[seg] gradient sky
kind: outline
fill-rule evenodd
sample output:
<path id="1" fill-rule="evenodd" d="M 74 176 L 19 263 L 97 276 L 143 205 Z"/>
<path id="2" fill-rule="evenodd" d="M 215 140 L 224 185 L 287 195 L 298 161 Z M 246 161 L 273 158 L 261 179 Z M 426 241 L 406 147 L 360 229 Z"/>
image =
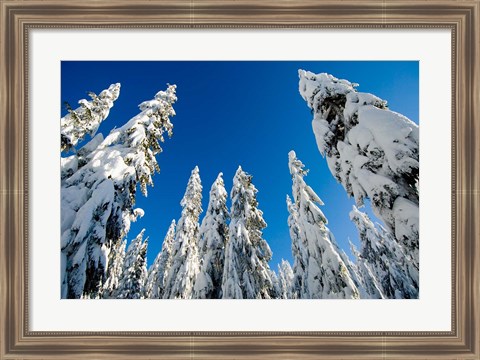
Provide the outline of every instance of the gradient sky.
<path id="1" fill-rule="evenodd" d="M 181 212 L 180 204 L 191 170 L 198 164 L 203 187 L 203 210 L 207 209 L 209 189 L 219 172 L 223 172 L 227 191 L 230 195 L 233 176 L 239 165 L 253 176 L 253 183 L 258 190 L 258 202 L 268 226 L 264 231 L 264 236 L 273 251 L 271 266 L 275 271 L 282 258 L 292 261 L 291 244 L 287 222 L 286 194 L 291 194 L 291 180 L 288 168 L 288 151 L 293 150 L 310 171 L 305 179 L 326 205 L 320 207 L 329 221 L 328 226 L 335 236 L 339 245 L 350 255 L 348 238 L 358 245 L 358 234 L 348 215 L 354 202 L 334 179 L 317 148 L 311 125 L 312 115 L 298 91 L 298 69 L 305 69 L 316 73 L 325 72 L 360 84 L 359 91 L 372 93 L 387 101 L 390 109 L 403 114 L 418 124 L 419 100 L 419 65 L 417 61 L 328 61 L 221 61 L 161 61 L 157 62 L 119 61 L 62 61 L 61 66 L 61 116 L 66 115 L 65 100 L 75 109 L 79 99 L 88 98 L 87 91 L 98 93 L 113 83 L 121 82 L 120 96 L 99 130 L 105 137 L 113 127 L 119 127 L 139 112 L 138 104 L 153 97 L 157 91 L 165 89 L 167 83 L 176 84 L 178 100 L 174 107 L 177 114 L 172 120 L 175 134 L 163 144 L 163 151 L 157 158 L 161 171 L 154 176 L 154 188 L 149 187 L 147 199 L 138 191 L 136 206 L 145 210 L 145 216 L 132 225 L 128 239 L 133 239 L 143 227 L 149 239 L 148 264 L 152 263 L 161 247 L 164 236 L 172 219 L 179 219 Z"/>

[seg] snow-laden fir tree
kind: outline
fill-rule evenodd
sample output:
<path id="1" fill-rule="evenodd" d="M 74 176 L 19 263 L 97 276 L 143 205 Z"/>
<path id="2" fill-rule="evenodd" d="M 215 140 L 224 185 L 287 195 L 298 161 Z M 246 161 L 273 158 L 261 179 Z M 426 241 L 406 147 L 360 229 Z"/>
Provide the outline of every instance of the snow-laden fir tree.
<path id="1" fill-rule="evenodd" d="M 318 147 L 322 155 L 326 157 L 330 171 L 343 186 L 349 196 L 354 196 L 357 206 L 362 206 L 365 198 L 370 199 L 374 214 L 382 220 L 397 240 L 412 257 L 418 267 L 419 233 L 419 199 L 418 186 L 419 164 L 419 129 L 416 124 L 404 116 L 389 110 L 385 101 L 371 94 L 359 92 L 354 88 L 358 85 L 345 80 L 340 80 L 326 73 L 317 74 L 299 69 L 299 92 L 314 114 L 312 125 Z"/>
<path id="2" fill-rule="evenodd" d="M 297 208 L 288 195 L 286 196 L 287 206 L 289 212 L 288 223 L 291 240 L 292 241 L 291 246 L 294 263 L 292 269 L 294 277 L 292 281 L 292 296 L 295 298 L 300 298 L 305 292 L 303 284 L 305 275 L 308 271 L 308 262 L 309 258 L 308 251 L 308 245 L 306 237 L 301 235 L 302 231 L 299 225 L 299 216 Z"/>
<path id="3" fill-rule="evenodd" d="M 359 298 L 359 292 L 344 262 L 338 252 L 333 235 L 327 227 L 327 220 L 317 204 L 324 205 L 317 194 L 305 183 L 304 178 L 307 172 L 302 162 L 297 159 L 294 151 L 289 152 L 289 167 L 292 178 L 292 190 L 295 207 L 290 210 L 296 210 L 297 214 L 290 214 L 289 223 L 296 229 L 293 233 L 300 232 L 291 239 L 300 243 L 299 247 L 305 244 L 307 253 L 306 259 L 298 259 L 298 263 L 306 261 L 301 278 L 300 292 L 299 297 L 308 299 L 323 298 L 336 298 L 340 299 L 351 298 Z"/>
<path id="4" fill-rule="evenodd" d="M 126 240 L 115 243 L 112 247 L 108 256 L 108 264 L 109 262 L 108 270 L 106 276 L 106 280 L 103 284 L 99 293 L 102 298 L 112 298 L 115 292 L 118 287 L 120 278 L 122 274 L 124 261 L 126 252 Z"/>
<path id="5" fill-rule="evenodd" d="M 354 244 L 350 241 L 350 246 L 351 252 L 356 260 L 355 266 L 356 272 L 358 275 L 358 279 L 361 283 L 361 298 L 378 299 L 383 299 L 386 297 L 383 293 L 382 286 L 376 278 L 374 273 L 371 268 L 369 264 L 366 263 L 359 253 Z"/>
<path id="6" fill-rule="evenodd" d="M 276 273 L 273 269 L 269 269 L 270 278 L 272 282 L 272 288 L 269 295 L 271 299 L 280 299 L 281 297 L 282 291 L 280 281 Z"/>
<path id="7" fill-rule="evenodd" d="M 383 299 L 384 297 L 380 286 L 374 277 L 372 273 L 362 271 L 361 266 L 357 263 L 352 262 L 344 250 L 339 248 L 337 243 L 335 246 L 337 251 L 344 262 L 351 277 L 360 294 L 360 298 L 365 299 Z M 354 254 L 355 247 L 352 248 L 352 243 L 350 242 L 352 254 L 356 255 Z"/>
<path id="8" fill-rule="evenodd" d="M 284 299 L 294 299 L 295 297 L 293 291 L 293 284 L 294 276 L 293 271 L 289 262 L 283 259 L 278 266 L 278 277 L 279 289 L 280 293 L 279 298 Z"/>
<path id="9" fill-rule="evenodd" d="M 350 217 L 356 226 L 359 234 L 361 245 L 360 252 L 356 252 L 358 262 L 362 268 L 370 269 L 381 288 L 382 292 L 386 298 L 409 299 L 413 299 L 418 298 L 418 269 L 415 264 L 411 259 L 410 255 L 406 255 L 401 247 L 386 231 L 379 231 L 367 215 L 353 206 L 353 210 L 350 213 Z"/>
<path id="10" fill-rule="evenodd" d="M 68 114 L 64 117 L 62 117 L 60 122 L 61 126 L 61 151 L 68 151 L 77 145 L 79 141 L 83 140 L 87 134 L 93 137 L 97 131 L 102 121 L 106 119 L 110 110 L 113 106 L 115 100 L 118 98 L 120 90 L 120 83 L 112 84 L 109 88 L 104 90 L 98 95 L 92 92 L 88 93 L 92 100 L 90 101 L 83 99 L 78 102 L 81 106 L 73 110 L 67 103 Z"/>
<path id="11" fill-rule="evenodd" d="M 267 299 L 275 297 L 276 291 L 274 287 L 272 276 L 273 273 L 269 267 L 268 262 L 271 258 L 272 254 L 268 244 L 262 236 L 262 231 L 267 225 L 263 218 L 263 213 L 258 208 L 258 202 L 256 198 L 257 190 L 252 183 L 252 176 L 246 173 L 239 166 L 233 180 L 233 187 L 231 191 L 231 220 L 229 226 L 229 235 L 225 255 L 225 263 L 222 283 L 223 299 Z"/>
<path id="12" fill-rule="evenodd" d="M 352 262 L 352 261 L 342 248 L 339 247 L 332 233 L 332 244 L 337 252 L 344 263 L 353 282 L 357 288 L 362 299 L 380 299 L 384 298 L 381 288 L 376 281 L 371 273 L 362 272 L 359 267 L 357 263 Z M 349 241 L 352 254 L 356 254 L 353 252 L 356 248 L 352 247 L 353 244 Z"/>
<path id="13" fill-rule="evenodd" d="M 84 294 L 94 298 L 101 291 L 100 287 L 109 272 L 108 254 L 113 247 L 118 245 L 129 231 L 130 223 L 143 214 L 142 209 L 134 209 L 137 188 L 138 184 L 143 194 L 147 196 L 147 185 L 153 185 L 152 176 L 159 169 L 155 156 L 162 150 L 159 142 L 164 142 L 164 132 L 171 136 L 173 126 L 169 118 L 175 115 L 172 105 L 176 102 L 175 86 L 171 85 L 164 91 L 158 92 L 153 100 L 144 102 L 139 105 L 141 112 L 121 127 L 115 129 L 104 139 L 102 134 L 98 134 L 73 155 L 61 159 L 61 258 L 61 266 L 62 298 L 79 298 Z"/>
<path id="14" fill-rule="evenodd" d="M 183 199 L 181 201 L 182 213 L 177 225 L 176 233 L 173 245 L 172 256 L 172 263 L 166 279 L 163 298 L 168 299 L 188 299 L 192 298 L 195 281 L 199 270 L 198 245 L 199 221 L 199 217 L 202 211 L 202 186 L 197 165 L 191 173 Z"/>
<path id="15" fill-rule="evenodd" d="M 155 260 L 148 271 L 148 275 L 145 287 L 145 298 L 159 299 L 163 298 L 166 277 L 170 269 L 172 261 L 172 252 L 175 235 L 175 229 L 176 225 L 175 220 L 172 220 L 162 244 L 162 247 Z"/>
<path id="16" fill-rule="evenodd" d="M 113 297 L 119 299 L 138 299 L 143 298 L 145 284 L 147 277 L 147 260 L 146 258 L 148 242 L 148 238 L 143 240 L 145 229 L 143 229 L 131 243 L 128 247 L 123 265 L 123 269 L 119 281 L 118 288 L 113 292 Z"/>
<path id="17" fill-rule="evenodd" d="M 197 299 L 215 299 L 222 298 L 222 280 L 224 267 L 225 251 L 225 247 L 228 237 L 228 227 L 227 223 L 229 216 L 226 203 L 227 199 L 227 194 L 221 172 L 211 187 L 208 207 L 204 218 L 200 227 L 199 236 L 199 249 L 200 269 L 196 279 L 193 297 Z"/>

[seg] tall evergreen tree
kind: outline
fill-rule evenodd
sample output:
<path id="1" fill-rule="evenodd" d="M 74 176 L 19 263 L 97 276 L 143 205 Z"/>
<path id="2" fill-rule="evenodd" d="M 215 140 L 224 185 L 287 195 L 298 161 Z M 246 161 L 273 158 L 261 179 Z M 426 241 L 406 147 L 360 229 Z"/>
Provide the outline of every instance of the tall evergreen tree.
<path id="1" fill-rule="evenodd" d="M 225 247 L 228 237 L 228 227 L 227 222 L 229 218 L 228 210 L 226 205 L 227 197 L 227 193 L 224 186 L 223 175 L 221 172 L 211 187 L 209 202 L 207 211 L 200 227 L 199 238 L 199 249 L 200 269 L 195 282 L 193 298 L 202 299 L 216 299 L 222 297 L 222 280 L 224 267 L 225 251 Z"/>
<path id="2" fill-rule="evenodd" d="M 290 235 L 292 243 L 291 248 L 294 262 L 293 267 L 292 296 L 296 298 L 301 298 L 307 291 L 304 285 L 304 279 L 305 275 L 308 271 L 308 262 L 309 258 L 308 251 L 308 245 L 306 237 L 301 235 L 302 231 L 299 224 L 299 216 L 297 208 L 288 195 L 287 196 L 287 207 L 289 212 L 288 223 Z"/>
<path id="3" fill-rule="evenodd" d="M 357 269 L 358 277 L 362 285 L 362 290 L 365 292 L 361 294 L 361 298 L 379 299 L 383 299 L 386 297 L 383 293 L 382 286 L 376 278 L 374 273 L 371 268 L 369 264 L 363 259 L 353 243 L 350 242 L 351 253 L 353 254 L 356 260 L 355 268 Z"/>
<path id="4" fill-rule="evenodd" d="M 358 230 L 361 243 L 361 251 L 356 253 L 357 261 L 361 267 L 371 271 L 378 282 L 385 297 L 407 299 L 418 298 L 418 269 L 409 255 L 406 255 L 401 247 L 386 231 L 382 232 L 378 230 L 366 214 L 360 211 L 354 206 L 349 216 L 356 226 Z"/>
<path id="5" fill-rule="evenodd" d="M 365 299 L 380 299 L 384 298 L 381 288 L 378 284 L 372 273 L 364 272 L 359 264 L 352 262 L 344 250 L 339 248 L 338 244 L 334 244 L 336 249 L 348 270 L 349 274 L 358 290 L 360 295 L 360 298 Z M 355 254 L 353 245 L 350 241 L 350 244 L 352 254 Z"/>
<path id="6" fill-rule="evenodd" d="M 166 235 L 163 241 L 161 250 L 149 270 L 145 288 L 145 297 L 148 298 L 159 299 L 163 298 L 165 283 L 172 261 L 172 256 L 173 244 L 175 236 L 175 229 L 176 225 L 175 220 L 172 220 Z"/>
<path id="7" fill-rule="evenodd" d="M 172 257 L 172 264 L 165 283 L 164 298 L 169 299 L 187 299 L 192 298 L 195 280 L 199 270 L 198 245 L 199 222 L 199 217 L 202 211 L 202 186 L 197 165 L 192 171 L 191 175 L 188 182 L 185 194 L 181 202 L 182 210 L 182 215 L 178 222 L 173 248 Z"/>
<path id="8" fill-rule="evenodd" d="M 402 115 L 389 110 L 385 101 L 371 94 L 357 92 L 356 85 L 345 80 L 340 80 L 328 74 L 316 74 L 299 69 L 299 92 L 315 115 L 312 124 L 318 147 L 322 155 L 326 157 L 330 171 L 343 186 L 349 196 L 354 196 L 357 206 L 362 206 L 365 198 L 370 199 L 373 211 L 385 224 L 398 242 L 412 256 L 412 260 L 418 267 L 419 233 L 418 209 L 419 201 L 418 185 L 419 165 L 419 128 L 415 123 Z"/>
<path id="9" fill-rule="evenodd" d="M 108 255 L 108 264 L 107 268 L 108 270 L 105 283 L 103 283 L 99 296 L 103 298 L 112 298 L 119 284 L 120 278 L 122 274 L 124 261 L 126 253 L 126 240 L 116 243 L 111 249 L 110 253 Z"/>
<path id="10" fill-rule="evenodd" d="M 299 215 L 294 216 L 290 215 L 289 224 L 295 228 L 295 238 L 291 240 L 301 244 L 306 244 L 306 250 L 308 254 L 306 260 L 302 258 L 296 259 L 296 263 L 307 261 L 301 275 L 300 298 L 312 299 L 317 298 L 359 298 L 359 293 L 344 262 L 337 250 L 335 240 L 327 226 L 327 220 L 322 212 L 316 204 L 324 205 L 317 194 L 305 183 L 304 178 L 307 172 L 302 162 L 296 158 L 296 153 L 292 150 L 289 154 L 289 167 L 293 182 L 292 189 L 295 208 Z M 301 240 L 299 242 L 297 231 Z M 294 255 L 298 257 L 300 253 Z"/>
<path id="11" fill-rule="evenodd" d="M 294 274 L 289 262 L 283 259 L 278 266 L 278 279 L 280 291 L 280 295 L 279 298 L 284 299 L 294 299 L 295 297 L 293 283 L 294 278 Z"/>
<path id="12" fill-rule="evenodd" d="M 269 272 L 270 278 L 272 282 L 272 287 L 269 293 L 270 298 L 273 299 L 280 299 L 282 295 L 282 289 L 279 277 L 277 275 L 273 269 L 269 269 Z"/>
<path id="13" fill-rule="evenodd" d="M 141 209 L 134 209 L 137 185 L 146 197 L 148 185 L 153 185 L 152 176 L 159 169 L 155 156 L 162 150 L 159 143 L 164 141 L 163 134 L 171 135 L 173 126 L 169 120 L 175 113 L 172 106 L 176 100 L 175 86 L 171 85 L 164 91 L 158 92 L 153 100 L 147 101 L 139 105 L 141 112 L 130 120 L 124 126 L 114 129 L 104 140 L 102 135 L 98 134 L 75 154 L 61 160 L 61 203 L 62 217 L 61 222 L 62 298 L 79 298 L 84 294 L 90 297 L 96 297 L 109 272 L 107 263 L 108 253 L 127 235 L 131 221 L 144 214 Z"/>
<path id="14" fill-rule="evenodd" d="M 138 299 L 143 298 L 145 284 L 147 276 L 147 260 L 146 258 L 148 242 L 148 238 L 143 241 L 143 237 L 145 230 L 144 228 L 131 243 L 128 248 L 126 254 L 122 272 L 117 289 L 113 293 L 115 298 L 120 299 Z"/>
<path id="15" fill-rule="evenodd" d="M 275 296 L 275 291 L 271 272 L 267 262 L 271 259 L 272 253 L 267 243 L 262 236 L 262 231 L 267 225 L 263 218 L 263 213 L 258 208 L 258 202 L 256 198 L 257 190 L 252 183 L 252 177 L 246 173 L 239 166 L 233 180 L 233 187 L 231 193 L 231 221 L 229 225 L 229 237 L 225 254 L 225 263 L 222 284 L 223 298 L 230 299 L 242 299 L 271 298 Z"/>

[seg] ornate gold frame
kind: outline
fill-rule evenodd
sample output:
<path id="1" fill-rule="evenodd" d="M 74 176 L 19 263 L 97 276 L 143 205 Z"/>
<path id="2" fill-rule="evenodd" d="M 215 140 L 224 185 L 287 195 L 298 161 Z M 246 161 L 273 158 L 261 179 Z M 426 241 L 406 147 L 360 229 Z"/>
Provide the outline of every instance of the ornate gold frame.
<path id="1" fill-rule="evenodd" d="M 480 279 L 480 171 L 479 155 L 480 55 L 480 0 L 345 0 L 294 0 L 290 1 L 268 0 L 142 0 L 86 0 L 79 2 L 55 0 L 0 0 L 1 21 L 0 94 L 0 207 L 0 359 L 108 359 L 156 359 L 162 358 L 219 359 L 236 358 L 287 359 L 480 359 Z M 193 332 L 171 333 L 123 332 L 106 333 L 92 332 L 31 332 L 28 327 L 28 186 L 28 73 L 26 65 L 28 53 L 28 33 L 31 28 L 162 28 L 278 28 L 283 27 L 346 28 L 449 28 L 452 33 L 452 78 L 453 100 L 452 122 L 453 138 L 452 159 L 454 164 L 452 193 L 453 219 L 452 244 L 453 275 L 452 330 L 448 332 L 354 333 L 199 333 Z"/>

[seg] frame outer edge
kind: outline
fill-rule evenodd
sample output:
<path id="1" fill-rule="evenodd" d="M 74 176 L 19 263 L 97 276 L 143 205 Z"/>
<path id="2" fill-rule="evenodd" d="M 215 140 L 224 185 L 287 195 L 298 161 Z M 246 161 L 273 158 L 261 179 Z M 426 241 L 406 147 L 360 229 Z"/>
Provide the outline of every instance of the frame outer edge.
<path id="1" fill-rule="evenodd" d="M 9 311 L 14 317 L 10 322 L 10 346 L 12 350 L 17 347 L 23 335 L 23 319 L 22 306 L 24 302 L 23 290 L 24 284 L 24 270 L 21 266 L 23 257 L 22 250 L 24 237 L 22 225 L 27 223 L 22 222 L 25 209 L 23 205 L 23 184 L 21 180 L 23 173 L 23 159 L 21 155 L 24 143 L 24 135 L 21 131 L 24 119 L 22 115 L 22 84 L 20 79 L 22 78 L 21 59 L 20 55 L 23 50 L 19 18 L 14 10 L 9 10 L 9 17 L 9 65 L 10 93 L 9 108 L 10 106 L 6 143 L 9 150 L 9 158 L 10 170 L 8 174 L 9 180 L 10 197 L 8 215 L 9 230 L 7 236 L 8 249 L 7 253 L 10 273 Z"/>
<path id="2" fill-rule="evenodd" d="M 19 23 L 15 29 L 14 15 L 9 16 L 9 4 L 17 5 L 22 2 L 0 0 L 2 25 L 0 76 L 0 132 L 4 135 L 0 144 L 0 179 L 1 190 L 0 209 L 6 214 L 2 218 L 6 223 L 0 223 L 0 270 L 9 277 L 0 276 L 0 317 L 2 333 L 0 339 L 0 359 L 20 359 L 22 355 L 31 358 L 60 358 L 71 359 L 92 357 L 102 359 L 110 358 L 116 354 L 122 359 L 135 355 L 133 348 L 122 354 L 114 352 L 107 344 L 118 343 L 119 337 L 106 335 L 101 341 L 97 335 L 92 338 L 74 335 L 73 339 L 59 346 L 57 350 L 41 347 L 42 339 L 58 346 L 63 336 L 39 336 L 29 340 L 31 333 L 27 337 L 23 313 L 24 299 L 15 299 L 15 294 L 24 294 L 25 286 L 13 278 L 23 273 L 22 244 L 15 243 L 14 239 L 23 239 L 22 225 L 26 219 L 19 215 L 15 217 L 10 213 L 12 209 L 25 209 L 28 190 L 23 194 L 26 161 L 19 149 L 19 143 L 15 143 L 15 139 L 20 139 L 24 133 L 23 122 L 15 123 L 14 119 L 24 119 L 21 105 L 25 99 L 22 89 L 25 75 L 19 66 L 24 48 L 22 41 L 23 31 Z M 461 48 L 469 47 L 471 59 L 458 60 L 457 69 L 458 81 L 457 107 L 465 104 L 467 109 L 457 109 L 457 113 L 463 121 L 464 133 L 458 132 L 459 139 L 466 135 L 466 143 L 458 146 L 464 149 L 467 162 L 461 166 L 469 166 L 462 170 L 460 179 L 464 178 L 458 196 L 469 212 L 461 214 L 468 219 L 464 230 L 471 236 L 463 248 L 469 263 L 458 269 L 471 271 L 470 276 L 457 273 L 459 283 L 463 281 L 464 292 L 459 291 L 457 295 L 466 295 L 478 301 L 470 303 L 458 299 L 459 310 L 473 317 L 472 322 L 458 323 L 464 347 L 463 352 L 457 348 L 455 353 L 445 354 L 441 359 L 479 359 L 479 281 L 479 251 L 480 225 L 476 219 L 480 218 L 480 168 L 478 162 L 480 131 L 479 105 L 480 101 L 479 84 L 479 0 L 454 2 L 449 0 L 448 4 L 472 5 L 471 34 L 457 34 Z M 203 353 L 201 344 L 202 336 L 180 336 L 169 339 L 147 338 L 141 335 L 139 339 L 125 338 L 127 344 L 140 346 L 142 342 L 146 345 L 146 352 L 139 352 L 139 358 L 160 356 L 152 351 L 155 345 L 162 344 L 173 349 L 169 356 L 177 358 L 183 356 L 191 358 L 244 358 L 246 348 L 228 336 L 219 337 L 218 341 L 228 348 L 233 345 L 234 349 L 228 351 L 225 357 L 207 336 L 203 338 L 206 342 Z M 388 358 L 419 358 L 419 343 L 405 353 L 402 345 L 392 353 L 386 348 Z M 282 346 L 282 338 L 265 336 L 255 337 L 250 335 L 252 345 L 264 342 L 270 346 Z M 317 358 L 315 342 L 307 338 L 299 338 L 299 342 L 309 347 L 302 358 Z M 256 355 L 262 358 L 284 358 L 275 352 L 264 353 L 266 347 L 259 346 Z M 367 345 L 366 352 L 356 358 L 376 358 L 381 355 Z M 24 4 L 41 4 L 41 2 L 26 0 Z M 396 5 L 406 3 L 392 0 L 389 4 Z M 447 4 L 442 1 L 431 1 L 436 4 Z M 44 4 L 60 3 L 45 0 Z M 296 358 L 295 352 L 288 352 L 291 356 Z M 466 73 L 464 65 L 472 71 Z M 426 353 L 422 358 L 432 358 Z M 88 343 L 91 350 L 84 350 Z M 436 343 L 430 342 L 432 350 Z M 222 1 L 211 1 L 217 3 L 226 3 Z M 349 339 L 347 344 L 355 343 Z M 293 337 L 284 337 L 291 341 Z M 330 353 L 331 358 L 338 358 Z M 461 93 L 466 90 L 472 93 Z M 75 352 L 69 354 L 69 349 Z"/>
<path id="3" fill-rule="evenodd" d="M 473 153 L 475 157 L 472 166 L 474 170 L 473 179 L 474 195 L 474 229 L 472 243 L 472 288 L 472 297 L 477 300 L 472 304 L 472 331 L 471 338 L 473 347 L 473 351 L 480 359 L 480 220 L 480 125 L 480 1 L 476 0 L 473 17 L 474 21 L 473 38 L 472 43 L 473 47 L 472 52 L 473 57 L 472 82 L 472 92 L 471 96 L 472 106 L 472 113 L 474 125 L 474 132 L 475 139 Z"/>
<path id="4" fill-rule="evenodd" d="M 472 6 L 469 13 L 465 18 L 465 28 L 459 42 L 464 50 L 456 69 L 459 79 L 457 99 L 457 112 L 460 122 L 458 144 L 460 158 L 458 162 L 462 165 L 463 158 L 463 168 L 459 168 L 458 177 L 461 181 L 458 193 L 459 201 L 465 205 L 459 207 L 462 214 L 459 222 L 464 225 L 463 234 L 459 239 L 459 254 L 462 261 L 458 261 L 457 267 L 458 315 L 462 314 L 458 320 L 458 333 L 470 355 L 478 355 L 479 337 L 478 332 L 479 318 L 478 309 L 479 289 L 478 271 L 479 213 L 479 206 L 480 194 L 478 185 L 479 179 L 479 168 L 478 159 L 479 143 L 478 90 L 478 70 L 479 10 L 479 4 L 477 0 Z"/>
<path id="5" fill-rule="evenodd" d="M 2 20 L 2 60 L 1 64 L 2 88 L 2 111 L 1 128 L 3 136 L 1 143 L 2 152 L 1 173 L 1 198 L 3 214 L 1 227 L 2 263 L 2 271 L 5 271 L 6 277 L 2 277 L 1 293 L 2 297 L 2 325 L 3 331 L 1 349 L 1 355 L 6 354 L 10 351 L 17 335 L 14 328 L 15 319 L 18 313 L 12 310 L 12 305 L 14 301 L 15 287 L 16 282 L 13 275 L 12 266 L 15 257 L 12 248 L 14 244 L 14 220 L 15 198 L 18 193 L 18 189 L 15 185 L 16 163 L 15 145 L 11 138 L 15 135 L 12 127 L 15 116 L 13 109 L 14 95 L 12 90 L 13 84 L 12 54 L 15 46 L 10 33 L 13 23 L 9 7 L 2 0 L 1 4 Z"/>
<path id="6" fill-rule="evenodd" d="M 0 141 L 0 213 L 1 217 L 0 228 L 0 272 L 5 275 L 0 276 L 0 359 L 6 354 L 6 345 L 8 342 L 8 332 L 7 328 L 8 308 L 7 290 L 8 284 L 8 271 L 6 251 L 6 223 L 5 219 L 7 212 L 7 206 L 8 198 L 7 191 L 8 187 L 7 182 L 7 152 L 5 139 L 7 135 L 7 99 L 8 89 L 6 56 L 7 52 L 7 46 L 6 42 L 7 36 L 7 20 L 5 4 L 0 0 L 0 23 L 1 28 L 0 41 L 0 133 L 2 137 Z"/>

